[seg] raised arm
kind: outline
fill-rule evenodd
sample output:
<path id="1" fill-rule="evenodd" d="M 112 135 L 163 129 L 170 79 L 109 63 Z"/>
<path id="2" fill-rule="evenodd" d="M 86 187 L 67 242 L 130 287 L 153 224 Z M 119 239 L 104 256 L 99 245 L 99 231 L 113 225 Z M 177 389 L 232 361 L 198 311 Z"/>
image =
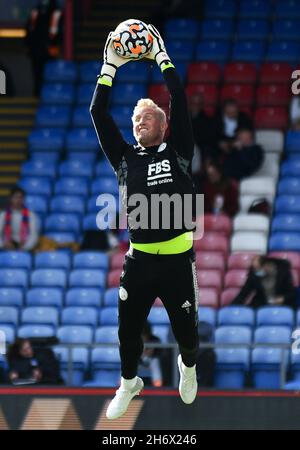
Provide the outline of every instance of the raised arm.
<path id="1" fill-rule="evenodd" d="M 103 59 L 104 62 L 101 69 L 101 73 L 98 79 L 90 107 L 90 111 L 96 132 L 103 151 L 115 170 L 117 170 L 122 157 L 128 145 L 123 138 L 121 133 L 109 112 L 109 102 L 113 81 L 117 68 L 129 61 L 120 57 L 113 51 L 111 43 L 112 37 L 112 31 L 108 37 L 105 45 Z"/>

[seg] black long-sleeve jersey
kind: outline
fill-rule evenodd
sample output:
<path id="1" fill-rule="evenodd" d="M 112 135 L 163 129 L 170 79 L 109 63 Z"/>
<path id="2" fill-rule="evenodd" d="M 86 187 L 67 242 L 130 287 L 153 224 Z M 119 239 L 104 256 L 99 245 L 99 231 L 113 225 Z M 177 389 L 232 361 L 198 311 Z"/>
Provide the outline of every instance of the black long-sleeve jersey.
<path id="1" fill-rule="evenodd" d="M 129 237 L 132 243 L 152 243 L 164 241 L 174 238 L 191 229 L 190 225 L 186 226 L 182 218 L 182 225 L 179 229 L 175 218 L 173 205 L 171 201 L 170 216 L 170 229 L 163 229 L 162 221 L 159 219 L 159 226 L 155 225 L 151 228 L 153 212 L 151 205 L 152 194 L 168 194 L 171 198 L 172 194 L 179 194 L 183 200 L 183 194 L 190 194 L 185 198 L 193 196 L 193 186 L 191 168 L 191 164 L 194 148 L 193 134 L 184 89 L 175 69 L 169 68 L 162 72 L 170 94 L 170 112 L 169 135 L 165 142 L 158 146 L 144 148 L 139 145 L 129 145 L 123 138 L 109 111 L 109 100 L 111 88 L 105 85 L 97 84 L 91 104 L 90 110 L 99 141 L 106 156 L 110 162 L 117 176 L 119 185 L 126 187 L 126 195 Z M 130 216 L 136 206 L 131 206 L 127 203 L 133 194 L 144 194 L 148 201 L 148 229 L 139 228 L 131 224 Z M 179 209 L 175 211 L 177 218 Z M 160 212 L 156 210 L 155 217 Z M 182 201 L 182 211 L 184 210 Z"/>

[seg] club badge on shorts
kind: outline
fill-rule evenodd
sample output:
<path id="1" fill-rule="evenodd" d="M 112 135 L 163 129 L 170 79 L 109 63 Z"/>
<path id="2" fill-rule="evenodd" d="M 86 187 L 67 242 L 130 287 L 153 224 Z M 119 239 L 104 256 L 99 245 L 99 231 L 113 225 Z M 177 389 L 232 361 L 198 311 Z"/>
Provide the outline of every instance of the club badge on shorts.
<path id="1" fill-rule="evenodd" d="M 119 296 L 122 301 L 123 301 L 127 300 L 128 296 L 128 293 L 126 289 L 122 286 L 120 286 L 119 291 Z"/>

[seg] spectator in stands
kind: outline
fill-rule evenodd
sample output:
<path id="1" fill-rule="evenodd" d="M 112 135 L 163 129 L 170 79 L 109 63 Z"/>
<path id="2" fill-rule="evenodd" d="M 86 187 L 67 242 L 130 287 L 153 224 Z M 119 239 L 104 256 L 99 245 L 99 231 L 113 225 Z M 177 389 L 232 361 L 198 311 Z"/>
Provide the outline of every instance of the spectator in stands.
<path id="1" fill-rule="evenodd" d="M 245 113 L 239 110 L 236 100 L 232 99 L 225 100 L 221 109 L 215 116 L 214 123 L 215 128 L 216 132 L 217 140 L 221 142 L 219 144 L 222 148 L 223 143 L 229 142 L 235 140 L 236 131 L 241 128 L 253 129 L 253 123 L 249 116 Z"/>
<path id="2" fill-rule="evenodd" d="M 299 124 L 300 114 L 300 100 L 299 96 L 293 96 L 291 101 L 290 104 L 290 118 L 291 128 L 293 129 L 295 124 L 298 122 Z"/>
<path id="3" fill-rule="evenodd" d="M 219 162 L 212 160 L 206 160 L 204 172 L 205 173 L 201 191 L 204 195 L 204 209 L 206 214 L 225 214 L 232 217 L 238 212 L 238 185 L 236 181 L 230 179 L 224 175 L 221 164 Z"/>
<path id="4" fill-rule="evenodd" d="M 278 306 L 283 305 L 296 308 L 296 290 L 293 284 L 290 262 L 287 260 L 263 256 L 254 256 L 246 281 L 240 292 L 234 299 L 232 303 L 234 305 L 244 304 L 255 307 L 259 307 L 268 305 L 273 306 Z M 252 298 L 249 295 L 254 294 Z"/>
<path id="5" fill-rule="evenodd" d="M 254 142 L 254 134 L 251 129 L 243 128 L 237 129 L 236 137 L 232 145 L 229 144 L 226 151 L 222 153 L 220 160 L 223 165 L 224 173 L 226 176 L 239 181 L 254 174 L 261 166 L 264 160 L 264 153 L 262 147 Z"/>
<path id="6" fill-rule="evenodd" d="M 143 377 L 145 384 L 151 385 L 157 387 L 161 387 L 163 383 L 162 373 L 160 359 L 160 349 L 156 348 L 144 348 L 144 350 L 140 360 L 139 369 L 139 375 Z M 149 322 L 147 321 L 144 327 L 142 334 L 143 343 L 160 343 L 160 339 L 152 333 L 151 326 Z"/>
<path id="7" fill-rule="evenodd" d="M 0 213 L 0 249 L 9 250 L 20 250 L 31 251 L 36 245 L 39 237 L 38 232 L 37 219 L 36 215 L 25 206 L 25 191 L 18 186 L 14 186 L 11 190 L 10 195 L 9 204 L 6 210 Z"/>
<path id="8" fill-rule="evenodd" d="M 59 364 L 53 352 L 50 348 L 39 348 L 34 350 L 29 339 L 23 339 L 17 338 L 15 342 L 8 348 L 7 358 L 9 366 L 9 380 L 14 384 L 28 382 L 50 384 L 61 384 L 62 382 L 59 369 Z"/>
<path id="9" fill-rule="evenodd" d="M 39 95 L 42 84 L 44 67 L 47 61 L 53 57 L 58 57 L 58 45 L 61 39 L 60 22 L 62 14 L 57 0 L 40 0 L 35 8 L 31 12 L 26 27 L 26 36 L 25 40 L 27 45 L 31 61 L 34 80 L 34 91 L 36 96 Z"/>

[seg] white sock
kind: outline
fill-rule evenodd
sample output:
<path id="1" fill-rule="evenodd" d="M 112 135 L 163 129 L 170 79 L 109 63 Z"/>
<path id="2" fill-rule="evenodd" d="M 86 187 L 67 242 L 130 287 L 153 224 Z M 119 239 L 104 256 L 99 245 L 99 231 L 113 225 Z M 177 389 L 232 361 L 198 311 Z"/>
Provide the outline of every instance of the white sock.
<path id="1" fill-rule="evenodd" d="M 187 376 L 192 375 L 195 371 L 196 365 L 195 365 L 191 367 L 187 367 L 182 361 L 182 367 L 183 373 L 187 375 Z"/>
<path id="2" fill-rule="evenodd" d="M 125 378 L 121 377 L 121 388 L 127 390 L 129 390 L 133 388 L 136 384 L 137 380 L 137 376 L 133 377 L 135 378 L 129 379 L 123 379 Z"/>

